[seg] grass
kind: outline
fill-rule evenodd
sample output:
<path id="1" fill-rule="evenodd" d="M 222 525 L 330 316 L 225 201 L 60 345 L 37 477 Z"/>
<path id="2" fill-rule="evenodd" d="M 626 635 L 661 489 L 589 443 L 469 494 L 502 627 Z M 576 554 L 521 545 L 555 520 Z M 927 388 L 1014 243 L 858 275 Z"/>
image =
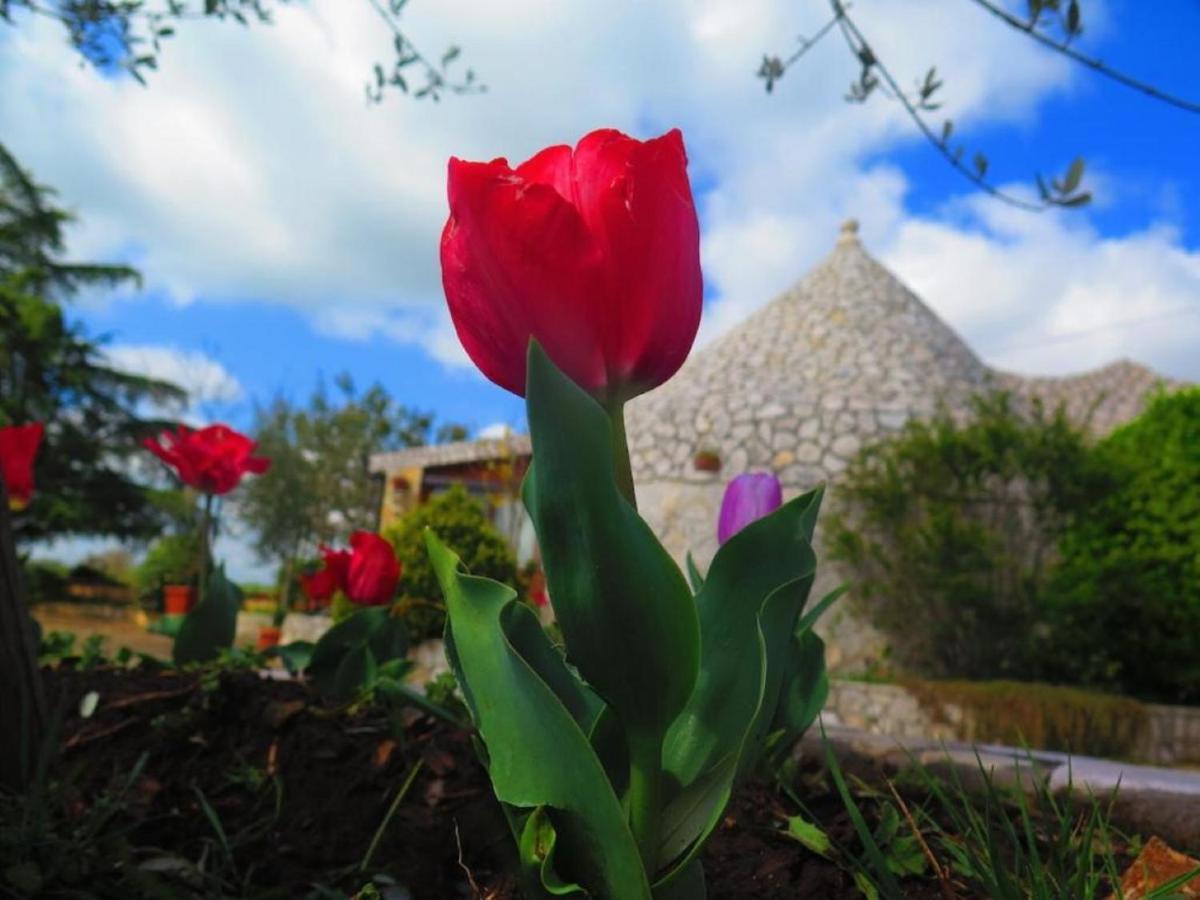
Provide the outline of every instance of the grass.
<path id="1" fill-rule="evenodd" d="M 1096 900 L 1121 897 L 1120 875 L 1140 847 L 1140 839 L 1123 835 L 1111 823 L 1112 798 L 1105 804 L 1093 796 L 1081 804 L 1056 796 L 1032 770 L 1017 769 L 1013 785 L 1002 784 L 977 756 L 979 785 L 969 787 L 953 767 L 945 780 L 914 760 L 902 791 L 889 781 L 884 792 L 859 782 L 852 787 L 827 743 L 825 763 L 849 815 L 861 847 L 860 854 L 841 846 L 839 853 L 866 898 L 904 898 L 901 881 L 907 877 L 936 882 L 944 899 L 987 897 L 996 900 Z M 1200 873 L 1200 866 L 1144 894 L 1145 900 L 1163 900 Z M 866 823 L 869 817 L 878 823 L 874 829 Z M 1032 785 L 1032 791 L 1021 790 L 1020 784 Z"/>

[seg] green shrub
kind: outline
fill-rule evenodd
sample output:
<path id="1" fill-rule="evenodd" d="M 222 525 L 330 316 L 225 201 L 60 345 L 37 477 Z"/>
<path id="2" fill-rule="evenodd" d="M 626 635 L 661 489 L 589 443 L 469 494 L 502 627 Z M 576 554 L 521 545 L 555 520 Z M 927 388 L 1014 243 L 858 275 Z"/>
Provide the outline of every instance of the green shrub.
<path id="1" fill-rule="evenodd" d="M 1061 562 L 1054 580 L 1054 676 L 1101 686 L 1144 698 L 1173 703 L 1200 703 L 1200 387 L 1172 394 L 1158 394 L 1140 417 L 1114 432 L 1097 447 L 1097 453 L 1120 472 L 1120 486 L 1071 525 L 1061 542 Z"/>
<path id="2" fill-rule="evenodd" d="M 1131 759 L 1138 750 L 1139 739 L 1145 727 L 1147 713 L 1144 705 L 1129 698 L 1075 688 L 1027 682 L 993 681 L 977 682 L 904 680 L 903 684 L 936 719 L 945 717 L 946 706 L 957 707 L 962 713 L 965 727 L 961 735 L 966 740 L 1113 758 Z"/>
<path id="3" fill-rule="evenodd" d="M 441 635 L 445 618 L 442 594 L 427 554 L 424 532 L 428 527 L 460 557 L 464 566 L 473 574 L 512 585 L 516 582 L 517 572 L 514 552 L 490 523 L 480 502 L 468 495 L 462 487 L 456 485 L 406 515 L 385 530 L 384 535 L 393 545 L 403 568 L 399 588 L 412 640 L 417 641 Z"/>
<path id="4" fill-rule="evenodd" d="M 28 594 L 31 603 L 69 601 L 68 586 L 70 569 L 64 564 L 50 560 L 31 560 L 25 563 L 25 575 Z"/>
<path id="5" fill-rule="evenodd" d="M 151 545 L 145 557 L 135 572 L 135 583 L 142 599 L 156 598 L 163 586 L 172 584 L 195 585 L 199 580 L 200 539 L 198 534 L 180 534 L 161 537 Z"/>
<path id="6" fill-rule="evenodd" d="M 852 595 L 870 620 L 887 635 L 895 662 L 902 668 L 929 677 L 985 678 L 1036 678 L 1045 622 L 1044 607 L 1058 542 L 1066 526 L 1113 486 L 1113 472 L 1093 454 L 1083 432 L 1058 412 L 1051 414 L 1035 404 L 1023 412 L 1003 393 L 977 397 L 965 422 L 944 411 L 928 421 L 911 421 L 897 436 L 865 449 L 834 491 L 830 529 L 832 556 L 850 564 Z"/>

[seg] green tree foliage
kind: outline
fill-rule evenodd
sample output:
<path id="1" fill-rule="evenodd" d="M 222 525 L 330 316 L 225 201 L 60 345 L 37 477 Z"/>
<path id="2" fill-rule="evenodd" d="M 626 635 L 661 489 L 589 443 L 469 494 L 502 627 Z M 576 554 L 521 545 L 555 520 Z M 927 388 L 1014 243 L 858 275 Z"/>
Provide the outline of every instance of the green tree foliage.
<path id="1" fill-rule="evenodd" d="M 242 26 L 271 24 L 275 12 L 291 4 L 291 0 L 61 0 L 0 0 L 0 23 L 13 25 L 33 19 L 29 13 L 58 22 L 81 59 L 107 74 L 122 70 L 143 85 L 156 68 L 164 45 L 175 36 L 177 27 L 184 22 L 234 22 Z M 455 67 L 461 49 L 451 44 L 439 57 L 424 55 L 401 28 L 400 16 L 408 0 L 364 0 L 378 16 L 382 27 L 390 33 L 394 59 L 388 64 L 376 63 L 366 89 L 368 101 L 380 103 L 386 90 L 397 90 L 412 97 L 439 100 L 444 93 L 465 94 L 482 92 L 485 88 L 476 81 L 474 70 Z"/>
<path id="2" fill-rule="evenodd" d="M 136 281 L 136 273 L 124 266 L 66 262 L 64 229 L 71 216 L 53 204 L 51 190 L 39 186 L 0 145 L 0 425 L 36 421 L 46 423 L 46 435 L 35 467 L 36 501 L 14 522 L 19 542 L 72 534 L 144 538 L 161 530 L 172 496 L 146 488 L 130 475 L 130 456 L 138 452 L 140 439 L 169 423 L 138 414 L 142 404 L 181 404 L 187 394 L 170 383 L 118 371 L 105 363 L 101 346 L 66 319 L 60 303 L 82 288 L 111 286 Z"/>
<path id="3" fill-rule="evenodd" d="M 1139 418 L 1117 430 L 1100 444 L 1096 452 L 1120 473 L 1120 486 L 1071 525 L 1062 542 L 1062 561 L 1053 585 L 1059 651 L 1050 657 L 1055 675 L 1165 702 L 1196 703 L 1200 700 L 1200 391 L 1195 388 L 1169 395 L 1158 395 Z"/>
<path id="4" fill-rule="evenodd" d="M 199 580 L 201 543 L 199 534 L 194 532 L 166 535 L 153 543 L 134 573 L 134 581 L 143 600 L 156 600 L 163 586 L 175 584 L 195 586 Z"/>
<path id="5" fill-rule="evenodd" d="M 409 607 L 405 614 L 413 641 L 441 635 L 445 619 L 442 592 L 427 551 L 424 533 L 427 528 L 432 531 L 448 546 L 453 546 L 469 573 L 513 586 L 517 577 L 516 561 L 513 551 L 488 520 L 483 505 L 457 485 L 404 516 L 383 533 L 392 544 L 403 567 L 399 588 L 402 599 Z"/>
<path id="6" fill-rule="evenodd" d="M 240 517 L 255 531 L 254 546 L 261 559 L 280 561 L 282 584 L 291 585 L 298 561 L 315 556 L 320 544 L 343 545 L 356 529 L 374 530 L 378 519 L 381 483 L 368 469 L 371 454 L 427 444 L 433 432 L 433 416 L 398 404 L 380 384 L 358 393 L 348 374 L 335 378 L 334 393 L 320 385 L 302 408 L 281 397 L 257 411 L 254 432 L 261 453 L 273 459 L 268 472 L 244 484 L 237 501 Z M 467 432 L 463 426 L 443 425 L 437 434 L 461 437 Z"/>
<path id="7" fill-rule="evenodd" d="M 853 590 L 870 619 L 887 634 L 899 666 L 930 677 L 1029 678 L 1036 674 L 1047 596 L 1061 534 L 1115 484 L 1114 472 L 1092 453 L 1084 434 L 1059 412 L 1051 414 L 1036 405 L 1022 412 L 1006 394 L 977 397 L 970 420 L 962 423 L 944 411 L 930 421 L 912 421 L 897 437 L 867 449 L 848 470 L 844 485 L 838 486 L 831 530 L 834 556 L 848 562 L 854 571 Z"/>

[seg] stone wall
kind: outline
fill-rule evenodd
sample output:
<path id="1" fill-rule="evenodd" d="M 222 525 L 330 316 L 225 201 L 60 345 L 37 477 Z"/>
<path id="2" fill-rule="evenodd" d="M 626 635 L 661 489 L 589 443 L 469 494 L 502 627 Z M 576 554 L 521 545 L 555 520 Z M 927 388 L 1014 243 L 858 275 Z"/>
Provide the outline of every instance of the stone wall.
<path id="1" fill-rule="evenodd" d="M 905 738 L 921 738 L 950 741 L 969 739 L 974 728 L 961 708 L 947 702 L 936 712 L 920 701 L 911 691 L 900 685 L 848 681 L 833 679 L 830 686 L 830 695 L 822 714 L 822 722 L 827 726 L 842 726 L 874 734 Z M 1159 765 L 1194 765 L 1200 761 L 1200 708 L 1148 704 L 1143 707 L 1146 716 L 1139 726 L 1135 748 L 1129 755 L 1138 761 Z"/>

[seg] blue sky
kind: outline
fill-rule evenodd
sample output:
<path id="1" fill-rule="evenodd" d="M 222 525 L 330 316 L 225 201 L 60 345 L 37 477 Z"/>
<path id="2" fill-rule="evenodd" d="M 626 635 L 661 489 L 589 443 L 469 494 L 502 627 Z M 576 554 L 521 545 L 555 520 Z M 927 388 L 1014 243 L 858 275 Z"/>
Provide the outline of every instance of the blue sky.
<path id="1" fill-rule="evenodd" d="M 998 181 L 1027 192 L 1034 171 L 1061 172 L 1077 152 L 1087 156 L 1096 203 L 1084 212 L 1015 212 L 974 192 L 917 137 L 897 108 L 880 97 L 859 108 L 840 99 L 857 71 L 833 35 L 790 71 L 770 97 L 752 75 L 763 52 L 787 53 L 793 37 L 819 28 L 825 5 L 765 0 L 673 0 L 592 4 L 577 0 L 417 0 L 405 9 L 409 36 L 432 52 L 457 41 L 490 90 L 433 105 L 393 96 L 373 109 L 362 102 L 371 63 L 389 58 L 389 41 L 365 0 L 311 0 L 282 10 L 269 30 L 189 23 L 168 46 L 148 89 L 80 67 L 53 23 L 23 19 L 0 33 L 0 138 L 80 216 L 71 244 L 79 258 L 122 259 L 141 267 L 147 282 L 139 293 L 83 297 L 74 310 L 89 331 L 108 335 L 115 361 L 181 381 L 196 391 L 190 418 L 248 424 L 253 406 L 281 391 L 299 401 L 324 379 L 347 370 L 360 385 L 381 381 L 401 402 L 477 428 L 523 422 L 521 403 L 475 374 L 456 343 L 441 297 L 435 250 L 445 214 L 444 169 L 447 156 L 524 158 L 546 144 L 572 141 L 594 126 L 615 125 L 645 138 L 677 124 L 685 131 L 702 223 L 707 305 L 701 340 L 710 340 L 798 279 L 828 252 L 843 218 L 861 219 L 865 244 L 996 366 L 1034 373 L 1065 374 L 1130 356 L 1174 377 L 1200 380 L 1200 116 L 1163 106 L 1073 65 L 999 25 L 969 0 L 860 0 L 853 8 L 861 28 L 906 85 L 935 63 L 946 82 L 945 102 L 969 153 L 985 151 Z M 1192 99 L 1200 99 L 1189 42 L 1200 30 L 1200 3 L 1173 0 L 1147 8 L 1129 0 L 1087 1 L 1082 50 Z"/>

